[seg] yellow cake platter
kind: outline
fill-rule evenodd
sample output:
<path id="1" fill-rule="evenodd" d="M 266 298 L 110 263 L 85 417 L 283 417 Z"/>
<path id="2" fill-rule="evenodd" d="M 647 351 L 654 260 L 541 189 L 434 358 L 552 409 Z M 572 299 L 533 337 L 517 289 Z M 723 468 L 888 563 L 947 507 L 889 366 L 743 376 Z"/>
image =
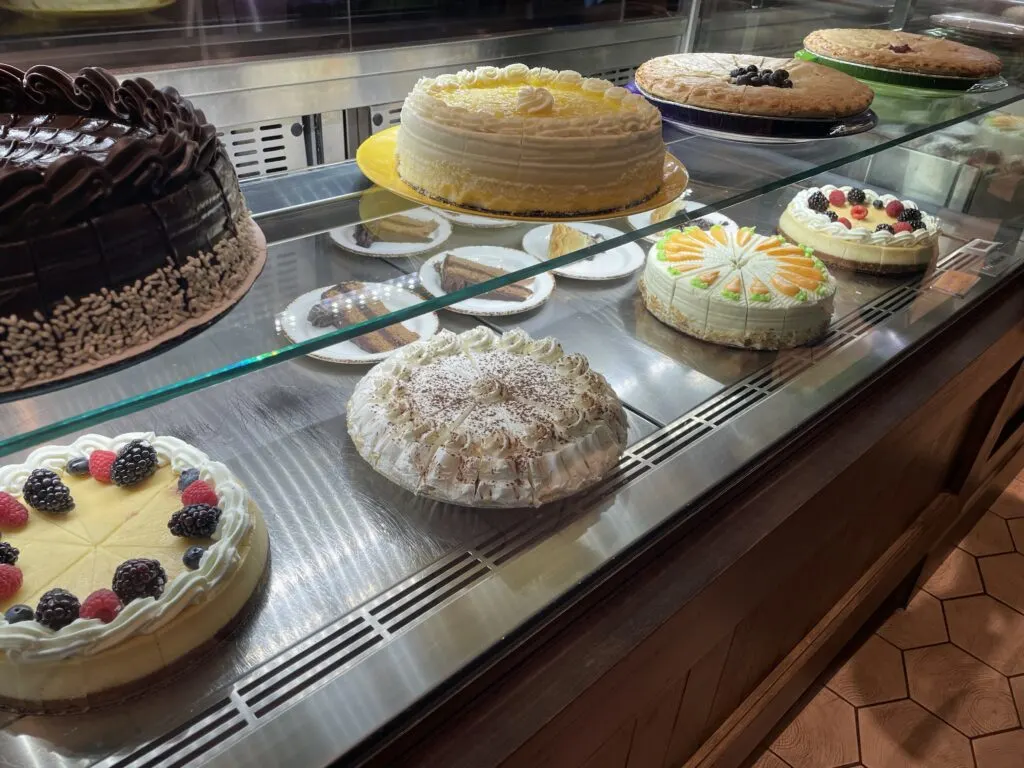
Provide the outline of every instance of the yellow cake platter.
<path id="1" fill-rule="evenodd" d="M 396 150 L 397 138 L 400 125 L 385 130 L 370 137 L 358 147 L 356 157 L 357 165 L 366 177 L 375 184 L 409 201 L 453 212 L 516 221 L 591 221 L 623 217 L 652 210 L 672 202 L 684 192 L 688 184 L 688 174 L 684 166 L 673 156 L 666 151 L 662 186 L 655 196 L 640 204 L 617 210 L 585 215 L 544 215 L 504 214 L 451 204 L 428 197 L 406 183 L 398 176 Z"/>
<path id="2" fill-rule="evenodd" d="M 143 13 L 155 11 L 174 4 L 178 0 L 0 0 L 0 8 L 32 16 L 70 19 L 88 17 L 100 17 Z"/>

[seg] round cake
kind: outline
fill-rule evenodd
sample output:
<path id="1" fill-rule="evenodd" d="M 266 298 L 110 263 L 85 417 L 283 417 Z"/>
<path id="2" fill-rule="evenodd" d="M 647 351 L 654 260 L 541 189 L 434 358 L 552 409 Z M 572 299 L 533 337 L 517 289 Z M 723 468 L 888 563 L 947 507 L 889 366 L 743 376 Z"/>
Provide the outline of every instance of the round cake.
<path id="1" fill-rule="evenodd" d="M 88 434 L 68 446 L 49 446 L 34 451 L 23 464 L 0 467 L 0 611 L 0 705 L 20 711 L 61 711 L 84 708 L 124 698 L 204 648 L 233 627 L 260 583 L 268 557 L 268 536 L 260 514 L 232 472 L 197 449 L 171 437 L 132 432 L 112 439 Z"/>
<path id="2" fill-rule="evenodd" d="M 736 230 L 717 225 L 706 231 L 696 227 L 670 231 L 650 250 L 639 288 L 647 309 L 661 321 L 693 337 L 718 344 L 751 349 L 772 350 L 797 346 L 816 340 L 825 333 L 831 320 L 836 283 L 823 263 L 802 247 L 791 245 L 778 236 L 764 236 L 747 227 Z"/>
<path id="3" fill-rule="evenodd" d="M 142 77 L 119 82 L 104 70 L 89 67 L 74 76 L 44 65 L 23 71 L 0 64 L 0 391 L 17 390 L 84 373 L 138 355 L 212 321 L 240 298 L 256 278 L 265 260 L 265 241 L 247 211 L 232 164 L 206 117 L 172 89 L 159 90 Z"/>
<path id="4" fill-rule="evenodd" d="M 660 99 L 699 108 L 748 115 L 801 118 L 838 118 L 856 115 L 868 109 L 874 96 L 871 89 L 849 76 L 824 66 L 805 61 L 739 54 L 713 53 L 687 53 L 663 56 L 644 62 L 636 72 L 635 81 L 646 93 Z"/>
<path id="5" fill-rule="evenodd" d="M 779 220 L 779 232 L 791 241 L 813 249 L 814 254 L 829 265 L 866 272 L 893 274 L 913 272 L 925 269 L 937 254 L 940 229 L 936 219 L 919 209 L 915 203 L 868 189 L 826 185 L 801 191 L 789 203 Z"/>
<path id="6" fill-rule="evenodd" d="M 993 113 L 985 117 L 982 121 L 975 140 L 977 147 L 985 150 L 999 152 L 1001 164 L 1006 165 L 1016 159 L 1024 157 L 1024 115 L 1014 115 L 1003 113 Z"/>
<path id="7" fill-rule="evenodd" d="M 565 354 L 554 338 L 534 340 L 518 329 L 499 336 L 484 326 L 458 335 L 445 330 L 430 340 L 412 344 L 370 371 L 358 384 L 348 404 L 348 430 L 360 454 L 381 474 L 410 491 L 441 501 L 473 507 L 536 507 L 573 494 L 599 481 L 617 463 L 626 441 L 626 418 L 621 404 L 603 376 L 591 370 L 585 358 L 578 354 Z"/>
<path id="8" fill-rule="evenodd" d="M 981 79 L 998 75 L 1003 67 L 998 56 L 975 47 L 940 38 L 887 29 L 857 29 L 833 28 L 814 31 L 804 39 L 804 48 L 812 53 L 840 61 L 924 75 Z"/>
<path id="9" fill-rule="evenodd" d="M 398 173 L 405 182 L 431 198 L 469 208 L 508 214 L 581 214 L 623 209 L 653 197 L 661 187 L 665 154 L 659 112 L 643 99 L 605 80 L 585 78 L 575 71 L 557 71 L 514 64 L 502 68 L 488 67 L 420 80 L 404 102 L 397 142 Z"/>

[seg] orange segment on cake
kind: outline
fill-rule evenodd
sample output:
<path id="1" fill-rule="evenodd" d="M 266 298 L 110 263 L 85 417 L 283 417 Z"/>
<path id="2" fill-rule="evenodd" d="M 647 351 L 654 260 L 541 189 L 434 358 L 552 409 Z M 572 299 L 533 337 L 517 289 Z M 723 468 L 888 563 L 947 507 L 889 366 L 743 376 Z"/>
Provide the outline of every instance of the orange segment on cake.
<path id="1" fill-rule="evenodd" d="M 808 343 L 823 335 L 830 322 L 836 285 L 824 264 L 806 249 L 786 242 L 782 237 L 759 235 L 752 228 L 732 229 L 716 225 L 706 232 L 696 227 L 670 231 L 650 250 L 640 288 L 647 309 L 662 321 L 696 338 L 726 345 L 756 349 L 778 349 Z"/>
<path id="2" fill-rule="evenodd" d="M 937 253 L 940 230 L 937 219 L 922 211 L 914 202 L 856 187 L 824 185 L 801 191 L 790 202 L 779 220 L 779 231 L 790 240 L 812 248 L 816 255 L 829 265 L 867 272 L 894 274 L 918 271 L 927 267 Z"/>

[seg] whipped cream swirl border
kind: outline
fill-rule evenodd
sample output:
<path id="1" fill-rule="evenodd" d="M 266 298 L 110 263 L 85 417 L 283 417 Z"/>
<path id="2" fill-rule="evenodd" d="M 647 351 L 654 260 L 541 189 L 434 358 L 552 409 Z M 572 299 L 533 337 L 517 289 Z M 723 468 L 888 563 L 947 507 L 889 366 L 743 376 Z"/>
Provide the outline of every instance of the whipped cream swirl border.
<path id="1" fill-rule="evenodd" d="M 940 228 L 936 218 L 921 210 L 921 219 L 926 228 L 908 232 L 890 233 L 886 231 L 877 231 L 855 227 L 848 229 L 840 222 L 832 222 L 823 214 L 813 210 L 808 205 L 808 200 L 811 195 L 819 191 L 827 198 L 832 191 L 841 190 L 848 196 L 853 187 L 849 186 L 837 187 L 830 184 L 801 191 L 791 200 L 786 210 L 800 223 L 810 229 L 824 233 L 834 238 L 880 246 L 908 247 L 922 244 L 939 236 Z M 881 194 L 869 189 L 863 189 L 866 198 L 865 205 L 869 206 L 878 198 L 886 205 L 893 201 L 899 201 L 906 208 L 919 209 L 913 201 L 899 199 L 894 195 Z"/>
<path id="2" fill-rule="evenodd" d="M 57 471 L 62 470 L 69 459 L 90 454 L 97 449 L 116 451 L 132 440 L 148 440 L 156 450 L 161 465 L 168 463 L 177 474 L 191 466 L 200 470 L 200 478 L 214 483 L 222 512 L 214 542 L 207 550 L 197 570 L 184 572 L 169 582 L 159 599 L 148 597 L 130 601 L 112 622 L 105 624 L 98 619 L 78 619 L 60 630 L 54 631 L 34 621 L 9 624 L 0 616 L 0 650 L 16 661 L 25 663 L 49 661 L 74 655 L 91 656 L 136 636 L 157 631 L 216 587 L 240 563 L 239 544 L 254 525 L 248 507 L 248 494 L 225 465 L 213 461 L 203 452 L 174 437 L 157 436 L 150 432 L 135 432 L 109 438 L 94 434 L 84 435 L 68 446 L 46 446 L 33 451 L 24 463 L 0 467 L 0 490 L 19 496 L 25 481 L 33 469 L 44 467 Z"/>

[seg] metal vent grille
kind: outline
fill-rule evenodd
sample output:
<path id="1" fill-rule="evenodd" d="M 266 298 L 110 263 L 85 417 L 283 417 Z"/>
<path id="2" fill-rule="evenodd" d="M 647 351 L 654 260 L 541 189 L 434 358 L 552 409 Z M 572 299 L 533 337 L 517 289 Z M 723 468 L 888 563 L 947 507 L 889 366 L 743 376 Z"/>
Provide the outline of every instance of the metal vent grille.
<path id="1" fill-rule="evenodd" d="M 669 458 L 689 448 L 742 413 L 767 398 L 822 357 L 831 354 L 856 341 L 905 307 L 923 292 L 919 282 L 898 287 L 834 323 L 828 335 L 814 348 L 794 350 L 709 400 L 671 424 L 628 448 L 614 471 L 595 488 L 558 510 L 545 510 L 496 533 L 484 534 L 465 550 L 454 553 L 418 572 L 249 673 L 234 685 L 230 694 L 205 712 L 169 734 L 134 751 L 131 755 L 111 757 L 101 765 L 111 768 L 175 768 L 187 765 L 194 757 L 267 718 L 309 690 L 325 684 L 444 603 L 452 601 L 517 556 Z M 936 271 L 968 267 L 983 259 L 984 241 L 975 241 L 967 246 L 976 250 L 965 260 L 960 250 L 941 260 Z"/>
<path id="2" fill-rule="evenodd" d="M 403 102 L 399 101 L 380 105 L 375 105 L 370 107 L 370 124 L 372 133 L 377 133 L 399 124 Z"/>
<path id="3" fill-rule="evenodd" d="M 308 161 L 301 117 L 292 117 L 266 123 L 243 124 L 223 127 L 218 133 L 241 180 L 308 167 Z"/>
<path id="4" fill-rule="evenodd" d="M 625 86 L 632 78 L 637 67 L 624 67 L 622 68 L 614 68 L 593 73 L 586 76 L 590 77 L 608 80 L 614 84 L 620 86 Z"/>

